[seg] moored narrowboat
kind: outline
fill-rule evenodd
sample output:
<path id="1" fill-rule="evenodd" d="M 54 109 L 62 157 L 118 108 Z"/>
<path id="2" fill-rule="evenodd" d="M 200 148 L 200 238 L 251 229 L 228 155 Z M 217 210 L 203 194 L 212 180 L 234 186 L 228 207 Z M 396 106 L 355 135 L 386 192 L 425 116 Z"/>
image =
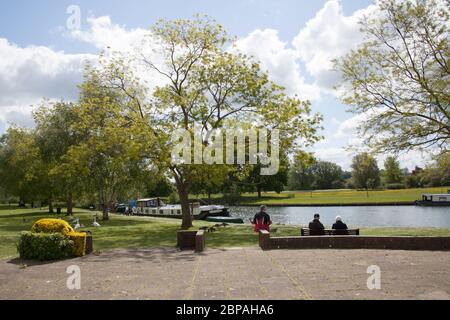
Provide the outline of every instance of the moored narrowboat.
<path id="1" fill-rule="evenodd" d="M 423 200 L 418 200 L 416 201 L 416 205 L 423 206 L 450 206 L 450 194 L 423 194 L 422 199 Z"/>
<path id="2" fill-rule="evenodd" d="M 150 198 L 146 199 L 141 199 L 137 201 L 137 208 L 133 210 L 133 214 L 142 216 L 146 216 L 170 218 L 182 218 L 182 210 L 181 205 L 178 204 L 174 205 L 166 204 L 159 198 Z M 223 206 L 213 205 L 202 206 L 198 203 L 190 203 L 191 214 L 195 220 L 205 220 L 209 217 L 228 217 L 230 216 L 229 212 L 227 208 Z"/>

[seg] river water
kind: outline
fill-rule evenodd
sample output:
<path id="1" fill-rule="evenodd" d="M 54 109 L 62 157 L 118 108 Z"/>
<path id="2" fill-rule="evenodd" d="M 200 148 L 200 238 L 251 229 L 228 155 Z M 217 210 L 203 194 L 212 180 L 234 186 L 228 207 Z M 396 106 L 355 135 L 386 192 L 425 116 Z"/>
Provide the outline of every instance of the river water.
<path id="1" fill-rule="evenodd" d="M 293 225 L 306 225 L 312 220 L 315 213 L 321 214 L 321 221 L 326 227 L 330 228 L 337 215 L 340 215 L 350 228 L 355 227 L 425 227 L 450 228 L 450 207 L 431 207 L 409 206 L 369 206 L 364 207 L 270 207 L 268 212 L 274 223 Z M 258 207 L 230 207 L 230 212 L 233 217 L 242 217 L 246 223 L 252 218 L 258 210 Z"/>

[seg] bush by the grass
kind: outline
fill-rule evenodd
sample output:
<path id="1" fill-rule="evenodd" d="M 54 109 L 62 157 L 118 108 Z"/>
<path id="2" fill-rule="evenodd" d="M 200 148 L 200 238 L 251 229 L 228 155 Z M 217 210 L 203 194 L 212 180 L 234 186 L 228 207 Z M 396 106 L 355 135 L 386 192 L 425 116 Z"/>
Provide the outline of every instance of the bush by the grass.
<path id="1" fill-rule="evenodd" d="M 392 183 L 390 184 L 386 184 L 386 189 L 391 190 L 397 190 L 404 189 L 406 188 L 405 184 L 401 183 Z"/>
<path id="2" fill-rule="evenodd" d="M 41 219 L 34 224 L 31 230 L 32 232 L 37 233 L 61 233 L 65 235 L 69 234 L 74 232 L 74 230 L 70 225 L 69 223 L 63 220 L 57 219 Z"/>
<path id="3" fill-rule="evenodd" d="M 64 220 L 58 219 L 41 219 L 34 224 L 31 230 L 34 233 L 54 234 L 57 233 L 62 234 L 66 240 L 70 240 L 73 242 L 72 249 L 72 254 L 75 256 L 84 256 L 86 251 L 86 233 L 81 233 L 75 232 L 68 222 Z"/>
<path id="4" fill-rule="evenodd" d="M 73 232 L 66 235 L 73 241 L 72 255 L 79 257 L 86 255 L 86 242 L 87 234 L 85 233 Z"/>
<path id="5" fill-rule="evenodd" d="M 50 233 L 48 234 L 44 233 L 22 232 L 21 236 L 17 245 L 17 249 L 21 258 L 25 259 L 47 261 L 67 258 L 73 252 L 74 246 L 74 242 L 61 233 Z"/>

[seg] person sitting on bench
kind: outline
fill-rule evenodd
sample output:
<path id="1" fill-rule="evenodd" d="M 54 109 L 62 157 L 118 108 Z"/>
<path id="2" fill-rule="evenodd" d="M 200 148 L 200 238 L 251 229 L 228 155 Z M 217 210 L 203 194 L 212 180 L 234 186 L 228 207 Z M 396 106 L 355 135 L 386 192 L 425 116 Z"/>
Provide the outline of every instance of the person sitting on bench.
<path id="1" fill-rule="evenodd" d="M 325 235 L 325 231 L 324 233 L 325 228 L 323 224 L 320 221 L 320 216 L 319 214 L 315 214 L 314 216 L 314 220 L 313 221 L 309 223 L 310 235 L 312 236 L 316 236 Z"/>
<path id="2" fill-rule="evenodd" d="M 348 230 L 348 229 L 347 225 L 343 222 L 341 217 L 339 216 L 337 216 L 336 219 L 336 223 L 333 224 L 332 229 L 335 230 Z"/>
<path id="3" fill-rule="evenodd" d="M 272 223 L 271 219 L 268 213 L 267 212 L 267 207 L 263 204 L 260 208 L 260 212 L 258 212 L 255 216 L 253 220 L 250 219 L 250 222 L 255 225 L 255 232 L 259 232 L 261 230 L 265 230 L 269 232 L 270 232 L 270 226 Z"/>
<path id="4" fill-rule="evenodd" d="M 334 223 L 332 227 L 333 231 L 333 234 L 338 235 L 348 235 L 348 229 L 347 225 L 343 222 L 341 217 L 337 215 L 336 219 L 336 223 Z"/>

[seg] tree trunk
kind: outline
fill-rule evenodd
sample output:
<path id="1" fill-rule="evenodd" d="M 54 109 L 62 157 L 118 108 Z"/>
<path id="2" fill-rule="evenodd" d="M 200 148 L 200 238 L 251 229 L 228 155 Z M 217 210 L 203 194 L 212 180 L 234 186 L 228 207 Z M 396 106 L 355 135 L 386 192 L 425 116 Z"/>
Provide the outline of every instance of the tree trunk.
<path id="1" fill-rule="evenodd" d="M 180 200 L 182 211 L 182 229 L 186 230 L 192 227 L 193 226 L 192 222 L 191 209 L 189 201 L 189 195 L 186 185 L 182 183 L 178 182 L 177 183 L 177 188 Z"/>
<path id="2" fill-rule="evenodd" d="M 257 187 L 258 197 L 258 198 L 262 198 L 262 188 L 263 187 L 259 186 Z"/>
<path id="3" fill-rule="evenodd" d="M 67 202 L 67 214 L 71 216 L 73 215 L 73 197 L 72 192 L 69 192 Z"/>
<path id="4" fill-rule="evenodd" d="M 52 214 L 54 213 L 53 202 L 52 198 L 50 197 L 48 200 L 49 213 Z"/>
<path id="5" fill-rule="evenodd" d="M 104 221 L 108 221 L 109 219 L 109 208 L 108 204 L 104 203 L 102 205 L 102 210 L 103 214 L 102 219 Z"/>

